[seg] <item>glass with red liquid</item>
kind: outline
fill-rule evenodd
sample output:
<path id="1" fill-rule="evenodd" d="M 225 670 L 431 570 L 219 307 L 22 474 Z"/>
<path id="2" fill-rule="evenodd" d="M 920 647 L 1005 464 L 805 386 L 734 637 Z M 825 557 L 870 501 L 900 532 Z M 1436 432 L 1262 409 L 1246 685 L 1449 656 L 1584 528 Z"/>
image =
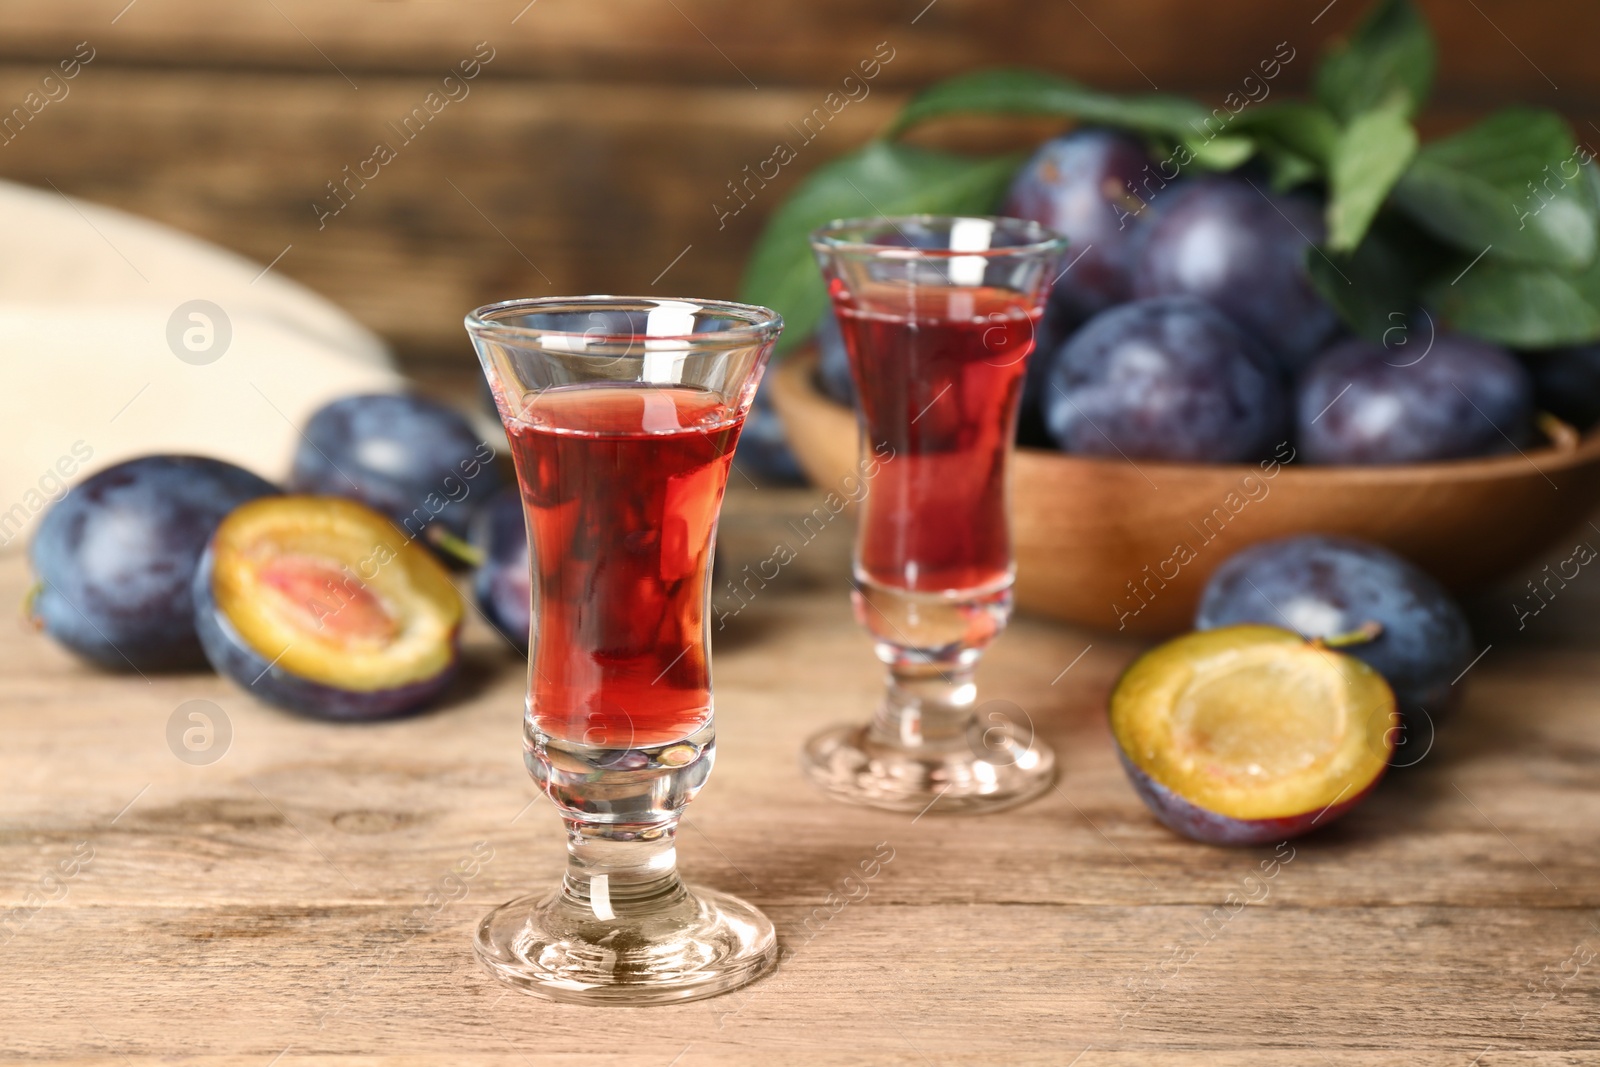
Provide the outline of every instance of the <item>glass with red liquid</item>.
<path id="1" fill-rule="evenodd" d="M 476 953 L 496 977 L 526 991 L 558 1000 L 633 1005 L 691 1000 L 730 990 L 764 973 L 777 959 L 773 927 L 753 906 L 727 894 L 685 887 L 676 872 L 674 842 L 679 816 L 709 776 L 715 752 L 708 627 L 709 575 L 717 522 L 735 444 L 782 323 L 769 309 L 713 301 L 590 297 L 511 301 L 477 310 L 466 321 L 508 435 L 528 524 L 533 607 L 525 733 L 526 766 L 566 823 L 569 867 L 554 891 L 513 900 L 485 917 L 477 933 Z"/>
<path id="2" fill-rule="evenodd" d="M 856 387 L 863 473 L 871 472 L 854 550 L 855 611 L 889 671 L 886 695 L 870 723 L 833 728 L 809 740 L 801 760 L 812 780 L 841 799 L 899 811 L 981 812 L 1018 804 L 1037 795 L 1053 783 L 1054 756 L 1015 715 L 977 701 L 975 665 L 1010 616 L 1014 570 L 1009 528 L 1007 475 L 1026 363 L 1065 241 L 1034 223 L 1011 219 L 916 216 L 835 222 L 814 233 L 812 241 L 845 342 Z"/>

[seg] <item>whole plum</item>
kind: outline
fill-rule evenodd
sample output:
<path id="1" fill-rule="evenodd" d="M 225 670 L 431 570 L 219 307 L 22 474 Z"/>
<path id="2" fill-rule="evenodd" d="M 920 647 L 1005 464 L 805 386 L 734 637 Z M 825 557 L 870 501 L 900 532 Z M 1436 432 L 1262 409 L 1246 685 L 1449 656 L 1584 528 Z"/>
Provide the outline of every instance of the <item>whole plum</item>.
<path id="1" fill-rule="evenodd" d="M 492 445 L 480 439 L 464 416 L 443 404 L 417 396 L 398 394 L 371 394 L 341 398 L 316 411 L 306 425 L 294 457 L 289 487 L 300 493 L 342 496 L 359 501 L 387 515 L 415 539 L 436 523 L 457 537 L 467 534 L 471 510 L 501 484 Z"/>
<path id="2" fill-rule="evenodd" d="M 1076 130 L 1046 142 L 1014 177 L 1002 214 L 1039 223 L 1069 239 L 1068 268 L 1054 284 L 1055 295 L 1079 320 L 1133 297 L 1131 272 L 1135 237 L 1152 216 L 1145 198 L 1153 194 L 1150 183 L 1167 184 L 1149 173 L 1152 162 L 1139 139 L 1124 131 L 1090 127 Z"/>
<path id="3" fill-rule="evenodd" d="M 1049 433 L 1063 450 L 1077 454 L 1192 462 L 1241 462 L 1259 458 L 1284 439 L 1288 406 L 1278 369 L 1247 334 L 1216 309 L 1191 296 L 1135 301 L 1101 313 L 1082 327 L 1060 351 L 1050 370 L 1044 404 Z"/>
<path id="4" fill-rule="evenodd" d="M 531 619 L 531 575 L 526 526 L 519 488 L 513 486 L 500 490 L 474 517 L 474 542 L 484 555 L 474 579 L 474 590 L 479 607 L 492 624 L 525 653 L 528 649 Z"/>
<path id="5" fill-rule="evenodd" d="M 1135 295 L 1142 297 L 1189 295 L 1205 299 L 1255 335 L 1277 355 L 1286 371 L 1296 374 L 1339 328 L 1337 313 L 1314 289 L 1304 261 L 1310 248 L 1325 237 L 1320 205 L 1307 197 L 1274 195 L 1241 177 L 1217 176 L 1196 180 L 1167 193 L 1139 248 L 1133 272 Z"/>
<path id="6" fill-rule="evenodd" d="M 1385 548 L 1351 538 L 1322 535 L 1305 535 L 1263 542 L 1240 551 L 1221 564 L 1205 587 L 1194 623 L 1201 631 L 1250 621 L 1290 628 L 1308 638 L 1327 638 L 1355 632 L 1367 622 L 1376 622 L 1383 628 L 1375 639 L 1341 648 L 1380 672 L 1394 689 L 1401 712 L 1412 722 L 1418 712 L 1437 712 L 1449 705 L 1453 683 L 1473 659 L 1472 636 L 1463 611 L 1436 581 L 1414 565 Z"/>
<path id="7" fill-rule="evenodd" d="M 1067 340 L 1081 324 L 1081 320 L 1054 291 L 1037 328 L 1034 348 L 1028 358 L 1021 394 L 1017 441 L 1019 445 L 1044 448 L 1056 448 L 1046 425 L 1046 398 L 1049 391 L 1048 382 Z"/>
<path id="8" fill-rule="evenodd" d="M 30 546 L 31 563 L 41 585 L 32 603 L 33 616 L 52 637 L 87 659 L 111 669 L 164 670 L 204 667 L 206 660 L 196 633 L 192 583 L 206 542 L 223 518 L 241 503 L 279 492 L 274 486 L 245 469 L 218 460 L 193 456 L 153 455 L 120 463 L 94 474 L 72 489 L 45 515 Z"/>
<path id="9" fill-rule="evenodd" d="M 1583 431 L 1600 421 L 1600 343 L 1527 353 L 1526 361 L 1534 380 L 1538 405 Z"/>
<path id="10" fill-rule="evenodd" d="M 814 336 L 819 352 L 817 379 L 824 393 L 841 404 L 853 407 L 856 401 L 856 392 L 851 370 L 848 352 L 837 317 L 830 308 L 820 319 Z"/>
<path id="11" fill-rule="evenodd" d="M 1506 452 L 1529 443 L 1535 434 L 1534 385 L 1527 369 L 1505 349 L 1464 336 L 1440 334 L 1420 358 L 1390 350 L 1380 344 L 1354 339 L 1337 344 L 1316 358 L 1299 382 L 1296 410 L 1299 439 L 1306 462 L 1326 464 L 1392 464 L 1437 461 Z"/>
<path id="12" fill-rule="evenodd" d="M 784 424 L 772 405 L 768 390 L 764 387 L 759 390 L 749 411 L 736 446 L 734 461 L 741 472 L 777 485 L 802 485 L 806 481 L 797 460 L 790 449 Z"/>

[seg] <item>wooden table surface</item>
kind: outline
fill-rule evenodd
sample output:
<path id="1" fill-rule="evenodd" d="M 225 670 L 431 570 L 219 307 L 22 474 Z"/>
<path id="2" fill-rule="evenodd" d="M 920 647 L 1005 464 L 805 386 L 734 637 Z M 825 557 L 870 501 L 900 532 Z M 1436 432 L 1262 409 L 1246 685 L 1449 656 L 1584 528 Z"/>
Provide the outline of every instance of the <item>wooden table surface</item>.
<path id="1" fill-rule="evenodd" d="M 826 723 L 866 715 L 881 685 L 877 666 L 851 618 L 842 580 L 850 530 L 841 517 L 717 634 L 720 763 L 680 835 L 682 867 L 694 881 L 743 894 L 773 917 L 790 956 L 778 972 L 738 994 L 671 1008 L 597 1010 L 546 1004 L 493 983 L 471 957 L 471 929 L 492 904 L 557 879 L 562 863 L 558 823 L 520 765 L 521 662 L 479 621 L 468 634 L 466 678 L 446 706 L 414 720 L 358 727 L 314 723 L 262 706 L 213 675 L 117 676 L 91 672 L 37 634 L 6 626 L 0 645 L 0 908 L 0 1060 L 62 1063 L 699 1065 L 704 1064 L 1582 1064 L 1600 1063 L 1600 578 L 1579 577 L 1519 634 L 1509 600 L 1486 602 L 1485 654 L 1462 681 L 1466 698 L 1417 765 L 1393 772 L 1373 799 L 1338 825 L 1280 849 L 1224 850 L 1177 839 L 1148 815 L 1117 767 L 1103 715 L 1107 691 L 1137 645 L 1033 619 L 1017 619 L 980 672 L 985 698 L 1014 701 L 1060 755 L 1060 788 L 1019 811 L 984 818 L 905 817 L 837 806 L 808 788 L 795 765 L 801 739 Z M 809 492 L 745 488 L 731 495 L 723 545 L 735 568 L 768 555 Z M 168 743 L 169 720 L 190 699 L 221 707 L 232 733 L 209 765 L 180 761 Z M 893 858 L 850 904 L 818 912 L 861 860 L 891 850 Z M 0 599 L 15 602 L 27 580 L 21 559 L 0 559 Z"/>

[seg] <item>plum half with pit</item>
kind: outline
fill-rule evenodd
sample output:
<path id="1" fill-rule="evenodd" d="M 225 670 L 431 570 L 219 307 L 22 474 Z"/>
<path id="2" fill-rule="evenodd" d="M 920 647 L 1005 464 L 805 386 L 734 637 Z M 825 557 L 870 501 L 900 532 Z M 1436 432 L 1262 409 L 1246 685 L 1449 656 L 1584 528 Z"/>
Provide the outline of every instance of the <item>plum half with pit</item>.
<path id="1" fill-rule="evenodd" d="M 1389 765 L 1396 729 L 1395 698 L 1380 674 L 1358 659 L 1315 644 L 1290 631 L 1271 626 L 1241 625 L 1184 635 L 1143 654 L 1121 677 L 1110 696 L 1110 725 L 1126 773 L 1149 809 L 1170 829 L 1201 842 L 1225 845 L 1258 845 L 1282 841 L 1331 824 L 1367 796 Z"/>
<path id="2" fill-rule="evenodd" d="M 192 581 L 208 538 L 227 514 L 242 503 L 279 492 L 276 487 L 247 470 L 219 460 L 195 456 L 155 455 L 128 460 L 98 472 L 69 491 L 44 517 L 30 547 L 31 562 L 40 586 L 30 605 L 34 618 L 51 637 L 90 661 L 110 669 L 148 671 L 204 667 L 206 661 L 195 630 Z"/>
<path id="3" fill-rule="evenodd" d="M 1432 577 L 1386 548 L 1352 538 L 1327 535 L 1303 535 L 1261 542 L 1230 556 L 1212 575 L 1203 591 L 1195 622 L 1201 630 L 1254 622 L 1290 628 L 1307 638 L 1330 639 L 1356 633 L 1369 623 L 1379 624 L 1377 636 L 1343 649 L 1378 670 L 1392 686 L 1409 726 L 1450 706 L 1454 683 L 1473 657 L 1472 635 L 1464 612 Z"/>
<path id="4" fill-rule="evenodd" d="M 526 525 L 519 488 L 512 486 L 499 491 L 475 516 L 473 541 L 484 557 L 474 576 L 474 592 L 479 606 L 488 620 L 524 654 L 528 651 L 531 621 L 531 574 Z"/>
<path id="5" fill-rule="evenodd" d="M 1316 358 L 1299 383 L 1296 400 L 1298 435 L 1303 458 L 1310 463 L 1344 465 L 1421 463 L 1496 454 L 1527 446 L 1536 436 L 1534 385 L 1528 370 L 1506 349 L 1465 336 L 1440 333 L 1422 356 L 1411 356 L 1412 346 L 1393 351 L 1378 343 L 1354 339 L 1337 344 Z"/>
<path id="6" fill-rule="evenodd" d="M 1320 205 L 1304 195 L 1278 196 L 1242 177 L 1220 176 L 1195 180 L 1167 193 L 1141 242 L 1133 273 L 1135 294 L 1140 297 L 1187 295 L 1206 300 L 1256 336 L 1277 356 L 1286 371 L 1293 375 L 1330 340 L 1340 325 L 1336 311 L 1314 290 L 1305 261 L 1313 245 L 1322 242 L 1325 232 Z"/>
<path id="7" fill-rule="evenodd" d="M 1287 401 L 1278 368 L 1245 332 L 1215 309 L 1194 297 L 1170 297 L 1132 302 L 1101 313 L 1079 329 L 1052 362 L 1045 383 L 1043 406 L 1049 435 L 1067 452 L 1086 455 L 1188 462 L 1238 463 L 1261 458 L 1286 437 Z"/>
<path id="8" fill-rule="evenodd" d="M 501 484 L 493 446 L 479 437 L 462 414 L 434 400 L 406 394 L 364 394 L 338 399 L 315 411 L 306 425 L 294 457 L 289 487 L 297 493 L 342 496 L 357 500 L 389 516 L 411 536 L 436 544 L 442 530 L 457 538 L 467 536 L 471 512 Z"/>
<path id="9" fill-rule="evenodd" d="M 1140 139 L 1124 131 L 1092 127 L 1075 130 L 1046 142 L 1016 174 L 1001 212 L 1008 216 L 1037 222 L 1069 239 L 1068 268 L 1053 285 L 1053 295 L 1075 318 L 1082 319 L 1133 297 L 1132 262 L 1137 237 L 1154 214 L 1148 199 L 1169 184 L 1153 174 L 1151 159 Z"/>
<path id="10" fill-rule="evenodd" d="M 253 501 L 235 510 L 217 527 L 194 575 L 195 625 L 208 659 L 216 669 L 264 701 L 314 717 L 344 721 L 386 718 L 421 710 L 445 691 L 457 667 L 462 603 L 443 565 L 383 515 L 354 501 L 335 497 L 282 496 Z"/>

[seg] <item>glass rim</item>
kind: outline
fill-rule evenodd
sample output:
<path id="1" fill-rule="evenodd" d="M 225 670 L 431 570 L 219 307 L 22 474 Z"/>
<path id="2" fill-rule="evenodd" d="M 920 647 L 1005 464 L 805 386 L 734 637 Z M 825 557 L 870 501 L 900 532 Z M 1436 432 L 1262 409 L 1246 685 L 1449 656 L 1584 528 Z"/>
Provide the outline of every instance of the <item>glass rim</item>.
<path id="1" fill-rule="evenodd" d="M 730 301 L 677 297 L 650 297 L 597 294 L 593 295 L 515 298 L 480 306 L 467 314 L 463 323 L 470 334 L 531 339 L 558 337 L 583 339 L 589 344 L 633 344 L 641 342 L 669 341 L 701 346 L 732 347 L 734 343 L 762 343 L 777 338 L 785 323 L 777 311 L 763 306 Z M 674 304 L 694 307 L 699 312 L 723 315 L 740 323 L 728 329 L 705 333 L 650 334 L 633 332 L 613 333 L 552 329 L 508 323 L 497 318 L 502 315 L 570 311 L 643 311 Z"/>
<path id="2" fill-rule="evenodd" d="M 1000 215 L 959 215 L 915 213 L 901 215 L 836 218 L 812 231 L 809 239 L 816 251 L 860 253 L 907 259 L 921 258 L 938 259 L 961 257 L 993 258 L 1064 251 L 1070 243 L 1068 238 L 1035 221 Z M 995 229 L 1026 229 L 1031 240 L 1025 244 L 995 247 L 981 250 L 931 249 L 882 244 L 866 241 L 844 239 L 835 234 L 877 226 L 889 226 L 898 230 L 900 223 L 947 224 L 964 219 L 982 220 L 995 224 Z"/>

